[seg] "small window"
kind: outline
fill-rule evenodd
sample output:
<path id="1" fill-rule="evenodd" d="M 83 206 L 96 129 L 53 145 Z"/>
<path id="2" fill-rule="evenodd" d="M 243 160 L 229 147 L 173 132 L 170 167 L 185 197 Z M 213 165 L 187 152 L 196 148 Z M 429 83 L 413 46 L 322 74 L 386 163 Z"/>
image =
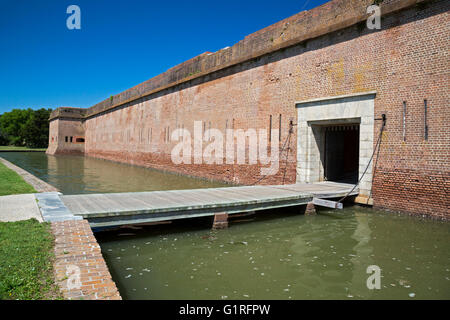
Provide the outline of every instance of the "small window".
<path id="1" fill-rule="evenodd" d="M 73 137 L 71 135 L 70 139 L 70 143 L 74 142 L 73 141 Z"/>
<path id="2" fill-rule="evenodd" d="M 84 143 L 85 141 L 85 139 L 83 138 L 76 138 L 75 141 L 77 143 Z"/>
<path id="3" fill-rule="evenodd" d="M 65 142 L 68 142 L 68 136 L 65 136 Z"/>

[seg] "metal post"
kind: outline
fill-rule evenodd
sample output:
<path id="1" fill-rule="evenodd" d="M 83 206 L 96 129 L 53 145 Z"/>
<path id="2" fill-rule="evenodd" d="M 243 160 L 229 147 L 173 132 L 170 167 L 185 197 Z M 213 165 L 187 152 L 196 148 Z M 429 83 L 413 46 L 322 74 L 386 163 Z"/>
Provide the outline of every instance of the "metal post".
<path id="1" fill-rule="evenodd" d="M 428 132 L 427 115 L 427 101 L 425 98 L 424 103 L 424 132 L 425 140 L 428 140 Z"/>
<path id="2" fill-rule="evenodd" d="M 403 140 L 405 143 L 406 139 L 406 101 L 403 101 Z"/>

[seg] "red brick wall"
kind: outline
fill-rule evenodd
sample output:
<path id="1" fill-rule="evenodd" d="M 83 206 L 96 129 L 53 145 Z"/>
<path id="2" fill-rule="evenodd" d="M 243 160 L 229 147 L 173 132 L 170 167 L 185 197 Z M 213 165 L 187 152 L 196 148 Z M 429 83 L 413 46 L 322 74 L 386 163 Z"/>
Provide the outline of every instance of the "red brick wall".
<path id="1" fill-rule="evenodd" d="M 56 281 L 65 299 L 102 300 L 117 300 L 121 299 L 120 295 L 112 279 L 106 264 L 102 256 L 100 247 L 97 242 L 94 236 L 87 220 L 55 222 L 50 225 L 55 238 L 55 255 L 54 268 Z M 75 268 L 79 268 L 80 274 L 75 274 Z"/>
<path id="2" fill-rule="evenodd" d="M 365 28 L 365 22 L 309 40 L 301 43 L 190 81 L 127 104 L 121 108 L 89 118 L 86 122 L 86 154 L 93 156 L 240 183 L 254 183 L 258 178 L 259 166 L 217 165 L 174 165 L 170 160 L 170 152 L 175 144 L 165 140 L 165 130 L 171 131 L 181 126 L 193 132 L 193 120 L 205 121 L 207 127 L 222 129 L 233 127 L 237 129 L 260 128 L 268 129 L 271 114 L 273 128 L 278 128 L 279 115 L 282 114 L 281 143 L 288 137 L 289 121 L 296 122 L 295 101 L 377 90 L 374 118 L 379 118 L 383 112 L 388 117 L 374 176 L 373 199 L 376 206 L 417 213 L 448 217 L 448 194 L 440 192 L 429 192 L 448 186 L 450 142 L 449 83 L 450 22 L 448 1 L 438 0 L 429 2 L 382 17 L 382 31 L 371 31 Z M 284 171 L 285 163 L 281 163 L 279 173 L 266 179 L 260 183 L 283 183 L 295 183 L 297 137 L 295 129 L 292 134 L 285 176 Z M 424 141 L 424 98 L 428 101 L 429 140 Z M 402 102 L 407 100 L 406 142 L 402 140 Z M 393 186 L 408 185 L 408 196 Z M 376 121 L 375 141 L 380 123 Z M 418 175 L 423 183 L 415 183 Z M 147 142 L 151 129 L 151 143 Z M 259 37 L 257 32 L 251 37 Z M 413 195 L 423 194 L 420 198 Z M 280 159 L 285 159 L 285 152 Z"/>
<path id="3" fill-rule="evenodd" d="M 376 207 L 415 214 L 419 215 L 432 216 L 436 218 L 449 219 L 450 205 L 450 201 L 448 193 L 450 189 L 450 171 L 429 170 L 425 171 L 406 169 L 396 169 L 390 170 L 382 168 L 377 170 L 375 177 L 374 190 L 375 195 L 377 195 L 375 203 Z"/>
<path id="4" fill-rule="evenodd" d="M 50 121 L 49 140 L 49 145 L 47 151 L 48 154 L 84 154 L 84 143 L 77 143 L 75 138 L 84 137 L 85 133 L 84 124 L 83 122 L 72 119 L 54 119 Z M 69 140 L 72 136 L 72 142 Z M 68 140 L 66 143 L 66 136 Z"/>

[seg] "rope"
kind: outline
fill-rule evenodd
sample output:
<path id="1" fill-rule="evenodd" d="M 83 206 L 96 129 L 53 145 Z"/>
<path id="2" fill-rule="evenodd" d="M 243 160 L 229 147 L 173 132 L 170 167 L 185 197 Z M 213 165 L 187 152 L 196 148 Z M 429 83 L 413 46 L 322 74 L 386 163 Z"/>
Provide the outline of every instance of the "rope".
<path id="1" fill-rule="evenodd" d="M 291 134 L 293 129 L 292 128 L 292 124 L 289 130 L 288 141 L 287 147 L 288 146 L 286 155 L 285 164 L 284 172 L 283 177 L 283 186 L 285 183 L 285 179 L 287 168 L 289 154 L 290 148 L 290 140 Z"/>
<path id="2" fill-rule="evenodd" d="M 385 126 L 385 121 L 383 118 L 383 122 L 381 126 L 379 137 L 378 137 L 376 145 L 371 157 L 363 173 L 358 181 L 348 193 L 342 198 L 337 202 L 340 203 L 346 199 L 355 189 L 360 183 L 362 179 L 366 173 L 372 161 L 375 154 L 379 149 L 383 131 Z M 378 160 L 378 155 L 377 157 L 377 162 Z"/>
<path id="3" fill-rule="evenodd" d="M 380 133 L 378 137 L 376 145 L 367 165 L 363 173 L 358 181 L 348 193 L 342 198 L 338 201 L 339 203 L 345 200 L 355 189 L 360 183 L 367 172 L 368 169 L 371 163 L 376 152 L 377 152 L 377 163 L 378 161 L 378 156 L 381 144 L 382 133 L 383 133 L 385 126 L 386 122 L 384 117 L 383 120 L 380 130 Z M 289 146 L 290 144 L 290 139 L 292 132 L 292 126 L 289 131 L 289 135 L 287 136 L 285 140 L 282 148 L 279 153 L 279 155 L 281 155 L 286 147 L 286 143 L 289 141 Z M 289 153 L 289 149 L 288 147 L 288 152 L 286 156 L 286 161 L 283 178 L 283 184 L 284 184 L 287 166 L 287 161 Z M 269 176 L 269 174 L 263 176 L 251 184 L 249 184 L 250 186 L 258 183 L 263 180 Z M 277 160 L 279 160 L 280 156 L 279 156 Z"/>
<path id="4" fill-rule="evenodd" d="M 286 146 L 286 144 L 289 139 L 290 142 L 290 137 L 292 133 L 292 132 L 291 128 L 289 131 L 289 135 L 286 138 L 284 142 L 283 146 L 280 151 L 279 153 L 279 157 L 278 157 L 277 161 L 280 160 L 280 156 L 283 152 Z M 269 176 L 271 176 L 268 174 L 263 176 L 254 182 L 248 185 L 250 186 L 254 185 L 258 183 L 263 180 Z"/>
<path id="5" fill-rule="evenodd" d="M 376 172 L 377 165 L 379 158 L 379 154 L 381 147 L 379 147 L 377 153 L 376 160 L 374 164 L 373 176 L 372 177 L 372 182 L 374 181 Z M 369 200 L 372 196 L 373 188 L 371 188 L 369 196 Z"/>

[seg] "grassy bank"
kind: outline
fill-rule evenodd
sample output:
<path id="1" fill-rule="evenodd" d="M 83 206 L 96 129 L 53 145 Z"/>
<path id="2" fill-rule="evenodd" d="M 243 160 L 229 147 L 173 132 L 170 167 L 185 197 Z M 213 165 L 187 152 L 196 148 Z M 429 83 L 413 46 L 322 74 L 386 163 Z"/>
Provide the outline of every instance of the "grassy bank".
<path id="1" fill-rule="evenodd" d="M 40 223 L 34 219 L 15 222 L 0 222 L 0 299 L 54 299 L 61 298 L 59 291 L 54 282 L 52 261 L 53 255 L 53 237 L 50 231 L 50 227 L 48 223 Z"/>
<path id="2" fill-rule="evenodd" d="M 36 191 L 32 186 L 25 182 L 23 178 L 18 174 L 14 171 L 8 168 L 2 163 L 0 163 L 0 196 L 7 195 L 16 194 L 31 193 L 35 193 Z"/>
<path id="3" fill-rule="evenodd" d="M 29 148 L 25 147 L 9 146 L 0 146 L 0 152 L 3 151 L 46 151 L 46 148 Z"/>

